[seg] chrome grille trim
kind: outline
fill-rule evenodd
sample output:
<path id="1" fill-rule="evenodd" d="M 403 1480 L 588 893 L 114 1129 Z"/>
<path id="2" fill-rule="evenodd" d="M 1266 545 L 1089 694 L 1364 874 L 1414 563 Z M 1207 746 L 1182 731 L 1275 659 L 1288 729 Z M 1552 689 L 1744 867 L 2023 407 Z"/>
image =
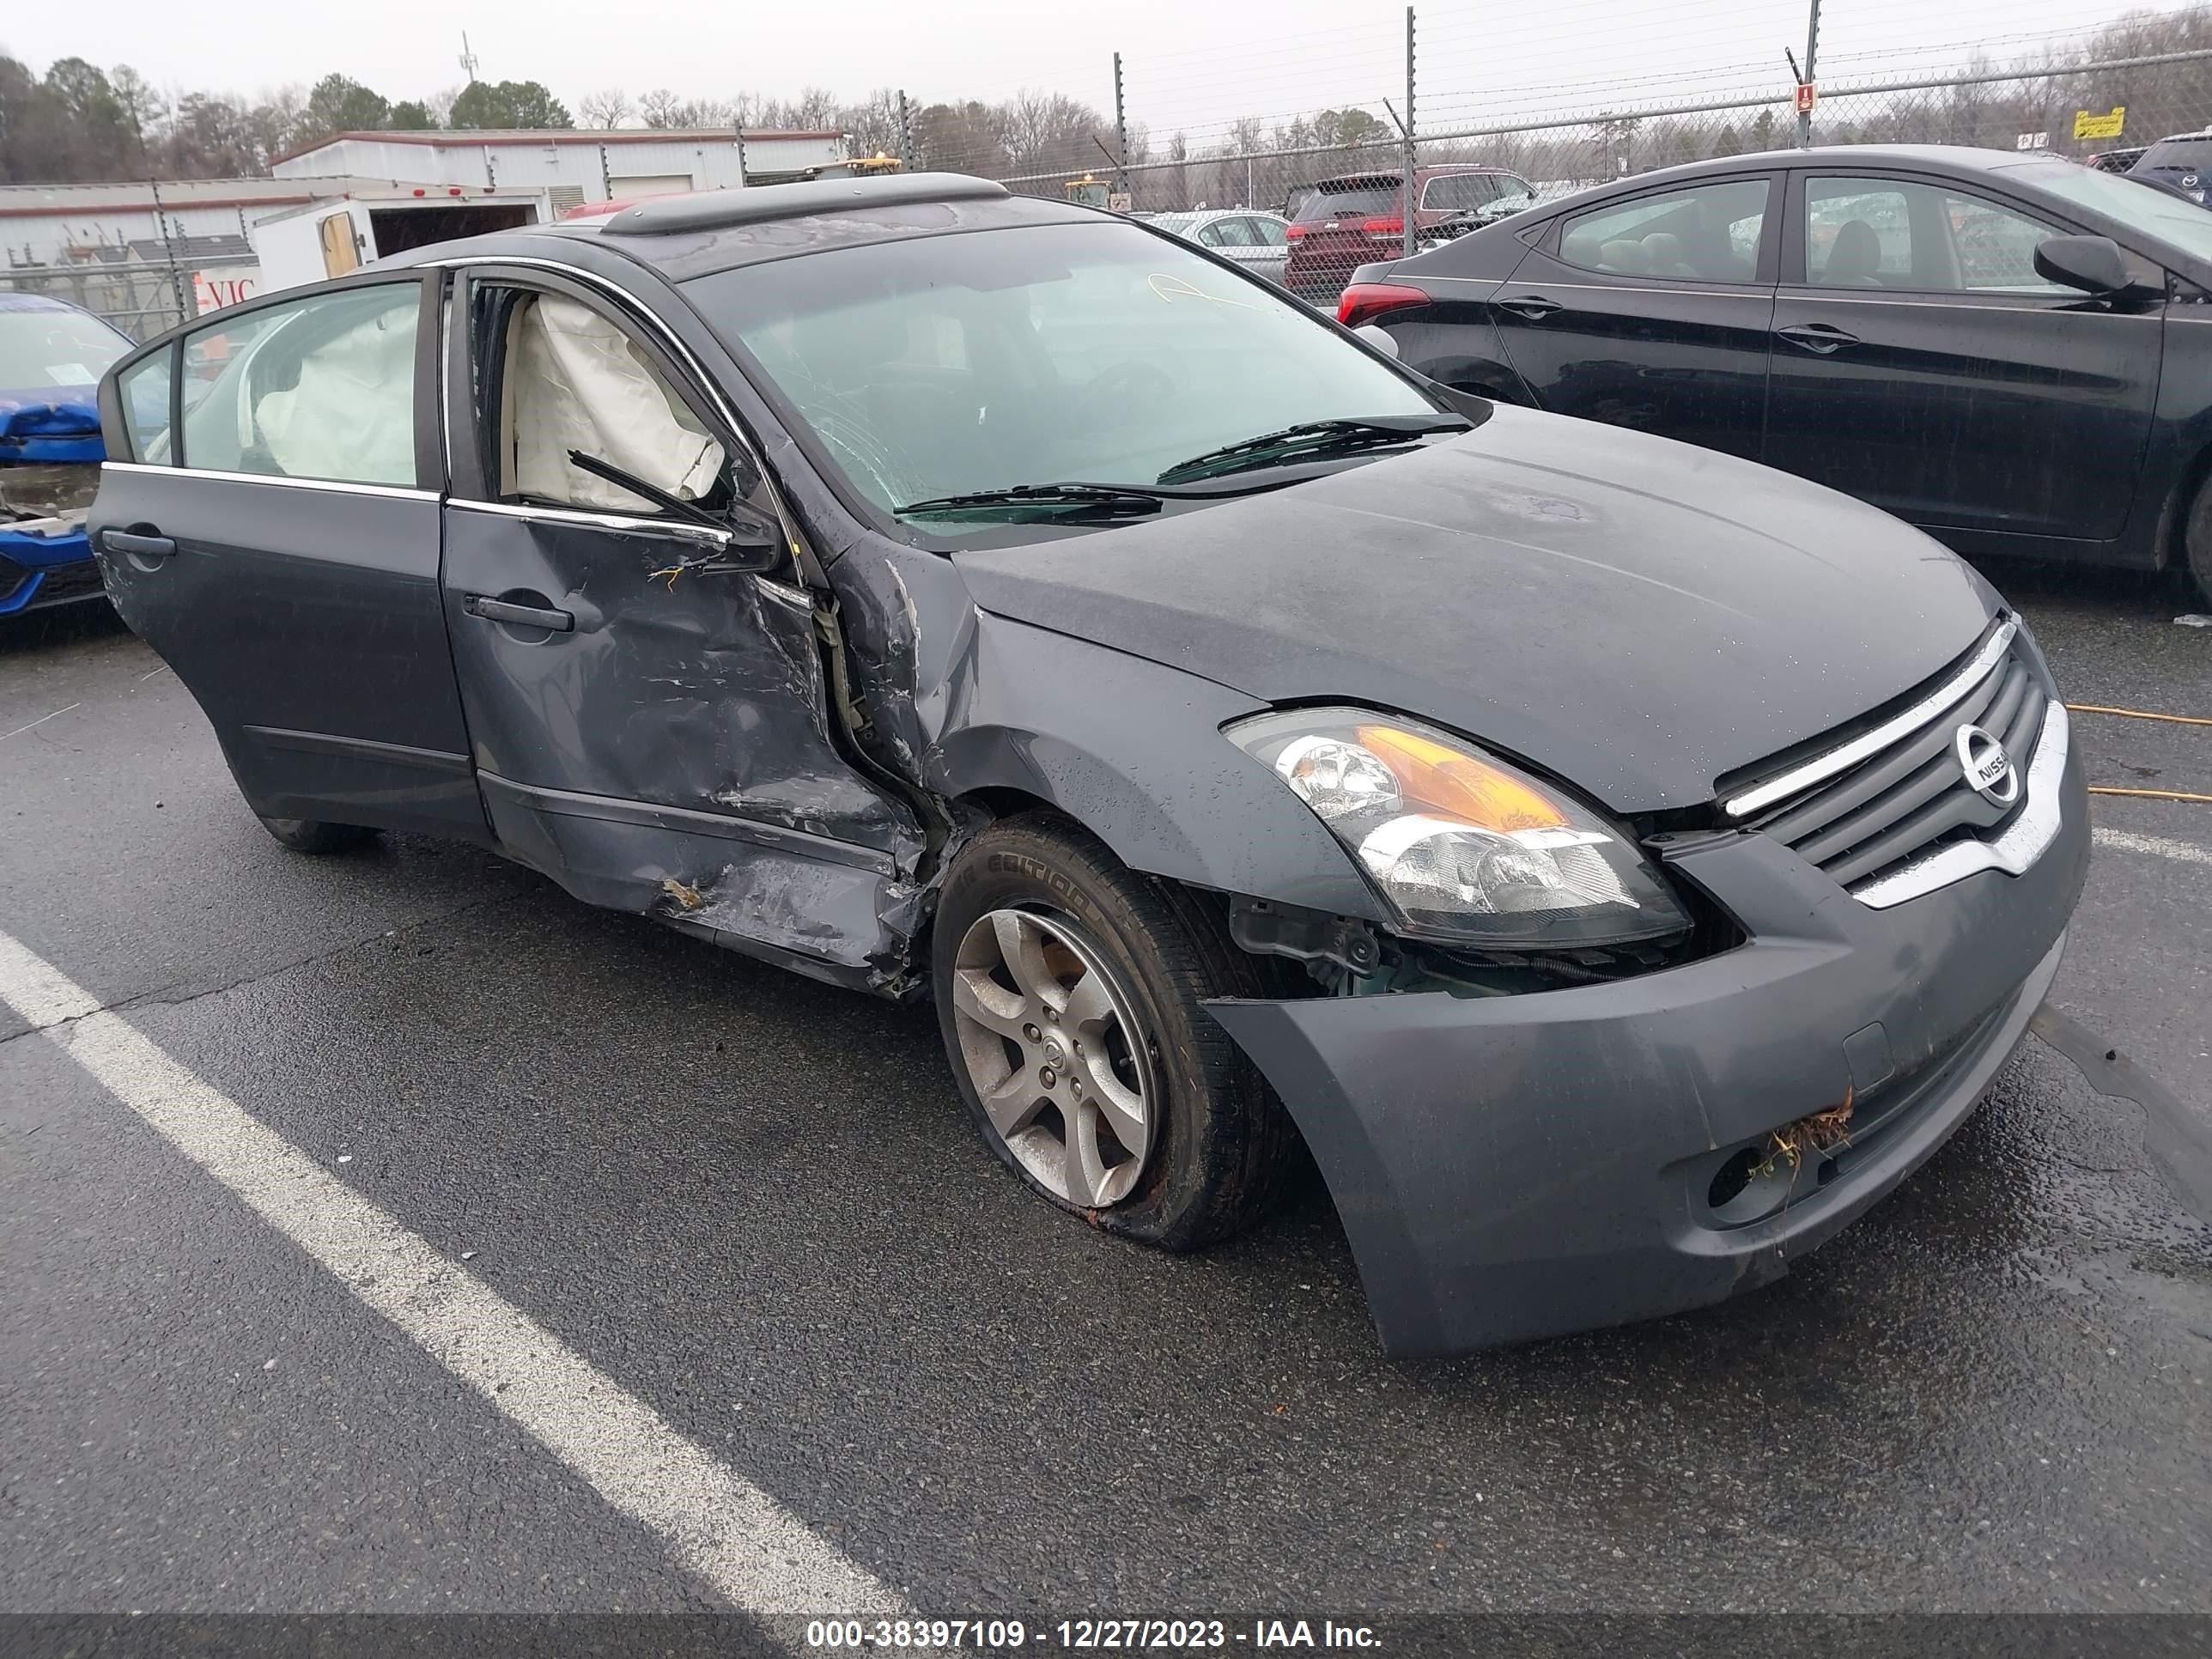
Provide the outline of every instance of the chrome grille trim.
<path id="1" fill-rule="evenodd" d="M 1830 751 L 1723 802 L 1723 811 L 1730 818 L 1741 818 L 1843 773 L 1935 721 L 1976 688 L 2004 658 L 2019 630 L 2018 620 L 2008 615 L 1968 663 L 1936 690 L 1887 721 Z"/>
<path id="2" fill-rule="evenodd" d="M 1890 908 L 1988 868 L 2021 875 L 2049 848 L 2062 826 L 2061 787 L 2069 750 L 2069 718 L 2063 703 L 2054 699 L 2046 705 L 2042 728 L 2028 771 L 2024 801 L 2002 831 L 1992 839 L 1953 841 L 1935 846 L 1888 872 L 1849 890 L 1860 902 L 1873 908 Z"/>

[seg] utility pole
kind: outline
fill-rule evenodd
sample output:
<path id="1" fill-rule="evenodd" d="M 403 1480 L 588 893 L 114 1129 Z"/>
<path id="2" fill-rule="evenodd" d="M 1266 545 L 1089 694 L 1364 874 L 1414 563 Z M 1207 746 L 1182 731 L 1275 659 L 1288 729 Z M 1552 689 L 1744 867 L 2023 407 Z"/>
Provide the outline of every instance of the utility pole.
<path id="1" fill-rule="evenodd" d="M 476 71 L 479 60 L 471 49 L 465 31 L 462 34 L 463 48 L 459 61 L 459 66 L 463 68 L 467 84 L 473 85 L 476 80 Z"/>
<path id="2" fill-rule="evenodd" d="M 912 147 L 908 104 L 906 93 L 902 88 L 896 93 L 896 107 L 899 152 L 903 168 L 912 170 L 915 160 Z"/>
<path id="3" fill-rule="evenodd" d="M 1821 0 L 1810 0 L 1808 39 L 1802 84 L 1810 88 L 1815 84 L 1815 68 Z M 1801 108 L 1797 117 L 1799 149 L 1812 148 L 1812 112 L 1809 105 Z M 1800 93 L 1800 102 L 1803 103 L 1804 94 Z"/>
<path id="4" fill-rule="evenodd" d="M 1404 256 L 1410 258 L 1418 252 L 1415 175 L 1417 161 L 1415 141 L 1415 9 L 1409 4 L 1406 10 L 1406 112 L 1402 125 L 1404 171 L 1402 234 Z"/>
<path id="5" fill-rule="evenodd" d="M 1118 51 L 1113 54 L 1113 74 L 1118 174 L 1116 180 L 1117 193 L 1127 194 L 1129 191 L 1127 167 L 1127 133 L 1121 56 Z"/>

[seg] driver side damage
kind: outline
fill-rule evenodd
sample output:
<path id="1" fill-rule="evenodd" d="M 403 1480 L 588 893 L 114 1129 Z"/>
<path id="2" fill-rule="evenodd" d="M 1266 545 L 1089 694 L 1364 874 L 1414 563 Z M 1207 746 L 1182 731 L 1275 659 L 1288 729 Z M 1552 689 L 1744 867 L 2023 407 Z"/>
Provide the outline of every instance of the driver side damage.
<path id="1" fill-rule="evenodd" d="M 483 337 L 505 345 L 482 354 L 489 463 L 501 498 L 567 509 L 567 515 L 453 520 L 447 559 L 478 591 L 529 586 L 576 620 L 555 652 L 530 630 L 453 629 L 464 685 L 484 685 L 469 712 L 488 808 L 503 843 L 581 898 L 648 915 L 687 932 L 840 984 L 900 998 L 921 988 L 910 957 L 927 896 L 915 873 L 933 839 L 918 805 L 861 753 L 841 710 L 851 705 L 831 597 L 716 562 L 714 543 L 576 520 L 573 514 L 652 514 L 657 506 L 574 461 L 580 453 L 708 513 L 741 504 L 773 512 L 774 495 L 747 455 L 729 456 L 629 333 L 576 300 L 508 289 L 483 295 Z M 520 780 L 574 775 L 581 757 L 591 793 L 549 789 Z"/>

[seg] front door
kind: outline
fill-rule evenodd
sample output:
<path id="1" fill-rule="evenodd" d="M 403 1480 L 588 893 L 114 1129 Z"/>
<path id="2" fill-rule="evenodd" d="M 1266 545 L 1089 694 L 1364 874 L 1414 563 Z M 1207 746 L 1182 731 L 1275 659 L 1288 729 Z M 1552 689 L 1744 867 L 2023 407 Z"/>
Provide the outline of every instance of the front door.
<path id="1" fill-rule="evenodd" d="M 2039 276 L 2033 266 L 2036 244 L 2066 229 L 2024 208 L 1936 179 L 1819 173 L 1798 176 L 1777 305 L 1765 462 L 1844 491 L 1923 526 L 1957 532 L 1970 549 L 2034 550 L 2027 538 L 2103 541 L 2122 533 L 2142 469 L 2160 374 L 2162 306 L 2120 312 Z"/>
<path id="2" fill-rule="evenodd" d="M 1764 174 L 1706 181 L 1617 200 L 1565 219 L 1552 238 L 1524 257 L 1489 305 L 1506 356 L 1543 409 L 1644 430 L 1753 459 L 1759 454 L 1773 301 L 1771 222 L 1779 208 L 1779 186 Z"/>
<path id="3" fill-rule="evenodd" d="M 445 599 L 473 750 L 488 808 L 503 845 L 582 896 L 713 931 L 797 966 L 823 957 L 844 969 L 865 966 L 902 851 L 917 843 L 911 809 L 865 776 L 834 732 L 814 598 L 798 581 L 773 489 L 739 434 L 641 312 L 593 285 L 489 264 L 465 271 L 449 383 L 477 391 L 452 410 L 453 495 L 447 507 Z M 607 466 L 650 488 L 647 495 L 607 478 Z"/>
<path id="4" fill-rule="evenodd" d="M 102 408 L 109 456 L 88 526 L 108 590 L 126 621 L 172 666 L 206 712 L 248 801 L 262 814 L 484 838 L 439 593 L 440 490 L 434 378 L 438 280 L 414 274 L 350 282 L 235 311 L 178 335 L 122 367 Z"/>

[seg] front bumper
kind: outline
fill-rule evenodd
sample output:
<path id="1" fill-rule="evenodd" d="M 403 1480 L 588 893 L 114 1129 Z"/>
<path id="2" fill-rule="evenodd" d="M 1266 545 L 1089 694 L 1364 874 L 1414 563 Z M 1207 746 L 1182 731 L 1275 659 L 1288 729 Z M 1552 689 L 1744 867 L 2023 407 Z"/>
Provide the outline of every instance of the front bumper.
<path id="1" fill-rule="evenodd" d="M 38 536 L 13 532 L 0 526 L 0 617 L 50 605 L 104 598 L 104 586 L 86 533 L 81 529 L 58 535 Z"/>
<path id="2" fill-rule="evenodd" d="M 2087 865 L 2090 829 L 2078 750 L 2059 780 L 2059 823 L 2039 856 L 2019 873 L 1989 867 L 1890 908 L 1870 908 L 1769 836 L 1740 833 L 1687 846 L 1667 862 L 1739 920 L 1749 942 L 1721 955 L 1632 980 L 1530 995 L 1466 999 L 1439 993 L 1207 1005 L 1278 1090 L 1324 1173 L 1354 1252 L 1384 1346 L 1400 1356 L 1451 1352 L 1637 1320 L 1705 1305 L 1778 1277 L 1903 1180 L 1956 1130 L 2020 1041 L 2053 976 Z M 1715 1178 L 1747 1149 L 1763 1156 L 1771 1132 L 1839 1103 L 1851 1091 L 1850 1143 L 1760 1183 L 1751 1198 L 1715 1206 Z"/>

